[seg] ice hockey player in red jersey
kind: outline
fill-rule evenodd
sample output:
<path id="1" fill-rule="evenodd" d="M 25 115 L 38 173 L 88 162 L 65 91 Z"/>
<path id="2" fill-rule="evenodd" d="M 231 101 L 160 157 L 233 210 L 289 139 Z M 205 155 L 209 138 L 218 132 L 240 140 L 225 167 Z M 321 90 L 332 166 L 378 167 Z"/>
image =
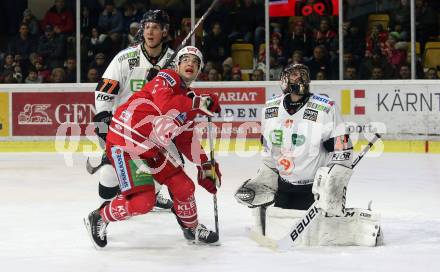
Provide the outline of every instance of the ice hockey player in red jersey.
<path id="1" fill-rule="evenodd" d="M 215 179 L 221 180 L 219 166 L 215 162 L 215 174 L 211 169 L 211 165 L 194 131 L 193 119 L 199 114 L 210 116 L 221 111 L 215 94 L 195 94 L 188 87 L 196 78 L 203 66 L 203 56 L 196 47 L 186 46 L 177 53 L 175 69 L 163 69 L 138 92 L 116 110 L 109 128 L 106 145 L 107 155 L 116 171 L 121 193 L 113 200 L 105 203 L 98 209 L 90 213 L 84 220 L 87 229 L 96 247 L 103 247 L 107 245 L 106 229 L 109 222 L 126 220 L 133 216 L 147 213 L 155 206 L 155 194 L 153 178 L 159 183 L 167 186 L 174 202 L 173 210 L 186 238 L 194 243 L 217 244 L 218 235 L 198 222 L 196 202 L 194 196 L 195 187 L 193 181 L 185 174 L 177 151 L 181 152 L 187 159 L 195 163 L 198 169 L 198 184 L 211 193 L 216 193 Z"/>

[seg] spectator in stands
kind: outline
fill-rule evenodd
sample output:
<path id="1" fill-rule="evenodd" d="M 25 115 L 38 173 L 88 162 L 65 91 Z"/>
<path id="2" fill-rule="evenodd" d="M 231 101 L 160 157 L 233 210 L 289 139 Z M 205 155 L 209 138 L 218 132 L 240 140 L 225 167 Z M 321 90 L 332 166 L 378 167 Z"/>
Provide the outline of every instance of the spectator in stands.
<path id="1" fill-rule="evenodd" d="M 28 70 L 28 76 L 26 78 L 24 83 L 42 83 L 42 78 L 38 76 L 38 73 L 34 66 L 33 68 L 32 65 Z"/>
<path id="2" fill-rule="evenodd" d="M 26 9 L 25 11 L 24 9 L 23 15 L 22 24 L 26 24 L 29 28 L 29 34 L 34 37 L 37 37 L 39 34 L 39 25 L 38 21 L 32 13 L 30 9 Z"/>
<path id="3" fill-rule="evenodd" d="M 97 53 L 95 56 L 95 60 L 91 63 L 89 68 L 95 68 L 98 72 L 98 77 L 101 77 L 105 71 L 107 67 L 107 64 L 105 56 L 103 53 Z"/>
<path id="4" fill-rule="evenodd" d="M 288 55 L 291 55 L 295 50 L 299 50 L 303 52 L 305 57 L 310 57 L 312 54 L 313 43 L 313 39 L 306 33 L 304 25 L 304 21 L 296 21 L 293 30 L 293 32 L 289 38 L 285 41 L 285 45 L 288 51 Z"/>
<path id="5" fill-rule="evenodd" d="M 411 79 L 411 69 L 409 64 L 404 64 L 400 66 L 399 71 L 399 79 Z"/>
<path id="6" fill-rule="evenodd" d="M 409 37 L 410 29 L 410 18 L 411 20 L 410 11 L 410 4 L 409 0 L 400 0 L 398 6 L 394 11 L 390 13 L 390 28 L 394 31 L 400 32 L 403 36 L 403 40 L 405 40 Z"/>
<path id="7" fill-rule="evenodd" d="M 132 46 L 138 43 L 138 42 L 136 39 L 137 33 L 140 27 L 140 24 L 137 22 L 132 22 L 129 27 L 129 32 L 127 36 L 127 44 L 128 46 Z"/>
<path id="8" fill-rule="evenodd" d="M 292 57 L 290 58 L 288 63 L 291 64 L 304 64 L 303 52 L 300 50 L 296 50 L 292 53 Z"/>
<path id="9" fill-rule="evenodd" d="M 231 81 L 232 79 L 232 59 L 233 58 L 229 57 L 223 62 L 222 67 L 223 68 L 222 79 L 224 81 Z"/>
<path id="10" fill-rule="evenodd" d="M 383 70 L 380 66 L 376 66 L 372 68 L 371 75 L 370 79 L 373 80 L 380 80 L 384 79 L 384 75 Z"/>
<path id="11" fill-rule="evenodd" d="M 384 30 L 382 25 L 378 23 L 378 24 L 373 25 L 371 30 L 367 37 L 365 57 L 371 57 L 374 51 L 383 50 L 385 43 L 388 39 L 388 32 Z"/>
<path id="12" fill-rule="evenodd" d="M 344 30 L 343 28 L 344 33 L 347 32 L 344 36 L 344 51 L 351 52 L 354 56 L 354 58 L 359 60 L 363 58 L 365 54 L 365 40 L 364 36 L 361 35 L 359 28 L 360 27 L 351 22 L 345 22 L 344 25 Z"/>
<path id="13" fill-rule="evenodd" d="M 66 50 L 66 42 L 63 36 L 56 33 L 51 25 L 46 25 L 43 35 L 39 38 L 37 53 L 42 56 L 48 65 L 49 68 L 52 69 L 58 67 L 63 67 L 64 61 L 66 57 L 65 48 Z"/>
<path id="14" fill-rule="evenodd" d="M 255 45 L 257 40 L 261 42 L 263 37 L 255 37 L 255 30 L 261 30 L 261 27 L 264 26 L 264 9 L 261 5 L 261 2 L 258 6 L 253 0 L 240 0 L 235 3 L 239 3 L 238 4 L 233 12 L 233 27 L 231 35 L 229 36 L 232 42 L 239 40 L 245 41 L 246 42 Z M 257 33 L 261 36 L 261 31 Z"/>
<path id="15" fill-rule="evenodd" d="M 73 13 L 66 8 L 64 0 L 55 0 L 54 3 L 55 3 L 47 12 L 42 21 L 42 28 L 45 29 L 49 25 L 53 28 L 54 32 L 58 34 L 64 34 L 68 35 L 73 33 L 75 29 L 75 25 Z"/>
<path id="16" fill-rule="evenodd" d="M 90 83 L 97 83 L 99 78 L 101 78 L 98 76 L 98 72 L 96 68 L 89 68 L 87 72 L 87 81 L 85 82 Z"/>
<path id="17" fill-rule="evenodd" d="M 426 73 L 425 75 L 425 79 L 439 79 L 438 74 L 438 72 L 436 68 L 429 68 Z"/>
<path id="18" fill-rule="evenodd" d="M 99 16 L 98 22 L 98 26 L 101 32 L 109 35 L 116 34 L 120 35 L 123 31 L 123 17 L 120 11 L 116 9 L 113 0 L 105 0 L 104 9 L 100 15 Z"/>
<path id="19" fill-rule="evenodd" d="M 264 78 L 264 71 L 262 69 L 258 68 L 252 71 L 254 72 L 251 75 L 251 81 L 262 81 L 266 80 Z"/>
<path id="20" fill-rule="evenodd" d="M 75 57 L 68 57 L 65 63 L 65 82 L 68 83 L 75 83 L 76 81 L 76 61 Z"/>
<path id="21" fill-rule="evenodd" d="M 50 82 L 51 71 L 46 67 L 40 59 L 39 61 L 37 61 L 35 65 L 35 69 L 37 70 L 38 76 L 39 77 L 41 78 L 43 82 Z"/>
<path id="22" fill-rule="evenodd" d="M 20 65 L 18 65 L 14 66 L 13 78 L 14 77 L 16 79 L 17 83 L 22 83 L 24 79 L 23 76 L 22 69 Z"/>
<path id="23" fill-rule="evenodd" d="M 5 74 L 4 73 L 9 71 L 12 72 L 13 70 L 14 65 L 15 67 L 14 56 L 11 54 L 7 54 L 5 58 L 4 59 L 4 63 L 1 70 L 1 74 Z"/>
<path id="24" fill-rule="evenodd" d="M 439 33 L 438 32 L 437 14 L 435 12 L 429 5 L 425 0 L 415 0 L 415 4 L 416 32 L 417 41 L 419 41 L 422 49 L 431 36 L 437 38 Z"/>
<path id="25" fill-rule="evenodd" d="M 315 46 L 320 45 L 324 45 L 327 49 L 328 50 L 332 50 L 334 42 L 335 39 L 337 35 L 335 31 L 330 28 L 330 23 L 329 19 L 325 18 L 322 18 L 319 25 L 319 29 L 315 30 L 314 33 L 314 44 Z"/>
<path id="26" fill-rule="evenodd" d="M 133 23 L 137 23 L 141 21 L 142 17 L 143 14 L 138 12 L 138 11 L 131 2 L 130 3 L 129 1 L 124 4 L 123 9 L 123 32 L 129 31 L 130 28 Z"/>
<path id="27" fill-rule="evenodd" d="M 14 75 L 13 71 L 5 71 L 2 76 L 3 78 L 3 82 L 6 84 L 14 84 L 18 83 L 16 79 L 15 80 L 13 73 Z"/>
<path id="28" fill-rule="evenodd" d="M 357 71 L 355 67 L 353 66 L 346 66 L 344 69 L 344 80 L 356 80 L 358 78 L 357 75 Z"/>
<path id="29" fill-rule="evenodd" d="M 343 58 L 343 67 L 346 67 L 351 66 L 356 68 L 357 71 L 358 69 L 358 63 L 354 60 L 354 56 L 353 56 L 352 52 L 346 51 L 344 51 Z"/>
<path id="30" fill-rule="evenodd" d="M 366 58 L 362 61 L 359 71 L 360 69 L 360 79 L 373 79 L 373 74 L 372 76 L 373 68 L 376 67 L 380 67 L 382 75 L 381 74 L 381 79 L 390 79 L 394 72 L 394 70 L 387 61 L 385 57 L 381 55 L 380 49 L 376 51 L 372 53 L 374 54 L 370 58 Z"/>
<path id="31" fill-rule="evenodd" d="M 8 53 L 10 53 L 14 55 L 19 54 L 23 56 L 24 58 L 28 58 L 29 54 L 36 51 L 36 42 L 34 38 L 29 34 L 29 29 L 28 25 L 22 23 L 20 26 L 19 30 L 19 34 L 10 41 L 8 47 Z"/>
<path id="32" fill-rule="evenodd" d="M 90 33 L 92 29 L 92 28 L 97 27 L 98 23 L 98 14 L 97 14 L 94 16 L 90 10 L 88 6 L 83 6 L 82 4 L 81 8 L 80 25 L 82 34 L 83 33 Z"/>
<path id="33" fill-rule="evenodd" d="M 87 52 L 86 59 L 84 62 L 88 65 L 86 67 L 94 61 L 95 57 L 96 54 L 100 52 L 104 53 L 107 56 L 111 56 L 111 40 L 107 35 L 103 34 L 100 33 L 97 28 L 92 28 L 90 35 L 90 37 L 86 37 L 84 38 L 83 47 L 80 51 Z"/>
<path id="34" fill-rule="evenodd" d="M 316 75 L 316 80 L 327 80 L 327 79 L 326 75 L 324 71 L 319 71 Z"/>
<path id="35" fill-rule="evenodd" d="M 222 32 L 222 28 L 219 22 L 214 22 L 209 33 L 204 37 L 203 42 L 203 47 L 205 51 L 204 55 L 208 61 L 209 60 L 213 61 L 217 64 L 222 63 L 230 54 L 230 48 L 231 46 L 228 40 L 226 35 Z"/>
<path id="36" fill-rule="evenodd" d="M 211 68 L 208 73 L 208 81 L 219 81 L 221 80 L 219 72 L 215 68 Z"/>
<path id="37" fill-rule="evenodd" d="M 316 74 L 320 71 L 324 71 L 329 78 L 331 79 L 335 78 L 332 75 L 332 69 L 329 58 L 327 53 L 327 49 L 323 46 L 322 45 L 315 47 L 313 50 L 313 57 L 305 64 L 309 67 L 310 71 L 311 78 L 312 80 L 316 79 Z"/>
<path id="38" fill-rule="evenodd" d="M 65 81 L 65 74 L 64 69 L 59 67 L 60 68 L 54 68 L 51 73 L 50 79 L 50 83 L 64 83 Z"/>
<path id="39" fill-rule="evenodd" d="M 270 80 L 279 80 L 282 72 L 283 70 L 283 65 L 278 62 L 278 59 L 272 56 L 271 55 L 269 59 L 270 61 L 270 67 L 269 76 Z"/>
<path id="40" fill-rule="evenodd" d="M 242 75 L 241 70 L 239 66 L 240 65 L 236 65 L 233 67 L 231 72 L 232 76 L 231 80 L 234 81 L 242 81 Z"/>

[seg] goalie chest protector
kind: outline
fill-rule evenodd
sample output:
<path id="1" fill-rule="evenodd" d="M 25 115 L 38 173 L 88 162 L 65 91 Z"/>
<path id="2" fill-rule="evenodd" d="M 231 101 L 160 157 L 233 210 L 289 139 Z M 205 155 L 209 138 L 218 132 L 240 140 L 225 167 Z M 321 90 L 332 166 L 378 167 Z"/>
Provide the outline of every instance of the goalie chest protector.
<path id="1" fill-rule="evenodd" d="M 334 103 L 327 96 L 312 94 L 309 98 L 305 105 L 292 115 L 287 112 L 283 104 L 284 95 L 274 97 L 268 101 L 263 109 L 263 119 L 262 123 L 263 141 L 264 150 L 262 155 L 270 157 L 275 166 L 278 170 L 280 175 L 285 181 L 295 185 L 305 185 L 313 183 L 315 173 L 319 167 L 325 166 L 328 161 L 328 153 L 323 146 L 323 142 L 336 135 L 341 135 L 340 129 L 345 131 L 345 127 L 339 114 L 335 107 Z"/>

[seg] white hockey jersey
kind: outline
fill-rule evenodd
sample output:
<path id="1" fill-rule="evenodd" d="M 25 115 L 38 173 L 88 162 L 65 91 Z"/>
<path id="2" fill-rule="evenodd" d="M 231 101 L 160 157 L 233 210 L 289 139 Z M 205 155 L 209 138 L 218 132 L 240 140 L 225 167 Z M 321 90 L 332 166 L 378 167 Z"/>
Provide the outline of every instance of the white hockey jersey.
<path id="1" fill-rule="evenodd" d="M 118 106 L 126 102 L 133 93 L 140 90 L 146 82 L 146 78 L 149 71 L 154 65 L 150 61 L 143 45 L 140 44 L 136 46 L 129 47 L 119 52 L 113 59 L 102 76 L 102 81 L 98 86 L 95 92 L 95 103 L 96 113 L 99 113 L 103 111 L 109 111 L 114 112 Z M 156 65 L 163 67 L 166 62 L 172 55 L 174 51 L 169 48 L 163 50 Z"/>
<path id="2" fill-rule="evenodd" d="M 262 153 L 263 161 L 267 166 L 277 169 L 281 178 L 294 185 L 303 185 L 312 184 L 317 170 L 320 166 L 325 166 L 331 162 L 342 164 L 349 166 L 351 164 L 352 148 L 346 133 L 346 129 L 338 110 L 333 101 L 322 95 L 312 94 L 304 106 L 298 110 L 295 114 L 291 115 L 286 111 L 283 101 L 284 95 L 278 96 L 271 99 L 267 102 L 263 110 L 263 115 L 262 128 L 264 149 Z M 327 151 L 324 147 L 324 143 L 329 140 L 338 148 L 331 152 Z"/>

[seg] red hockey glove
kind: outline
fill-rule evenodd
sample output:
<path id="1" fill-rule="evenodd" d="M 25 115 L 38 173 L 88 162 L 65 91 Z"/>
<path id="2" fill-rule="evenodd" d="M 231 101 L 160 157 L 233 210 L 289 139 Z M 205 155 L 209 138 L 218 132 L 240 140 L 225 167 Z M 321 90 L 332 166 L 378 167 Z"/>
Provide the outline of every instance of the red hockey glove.
<path id="1" fill-rule="evenodd" d="M 203 187 L 209 192 L 213 194 L 217 192 L 216 184 L 216 180 L 220 185 L 221 183 L 221 173 L 219 169 L 219 166 L 217 162 L 215 162 L 215 173 L 212 173 L 212 166 L 210 162 L 208 161 L 199 166 L 200 165 L 197 166 L 198 172 L 198 181 L 199 185 Z"/>

